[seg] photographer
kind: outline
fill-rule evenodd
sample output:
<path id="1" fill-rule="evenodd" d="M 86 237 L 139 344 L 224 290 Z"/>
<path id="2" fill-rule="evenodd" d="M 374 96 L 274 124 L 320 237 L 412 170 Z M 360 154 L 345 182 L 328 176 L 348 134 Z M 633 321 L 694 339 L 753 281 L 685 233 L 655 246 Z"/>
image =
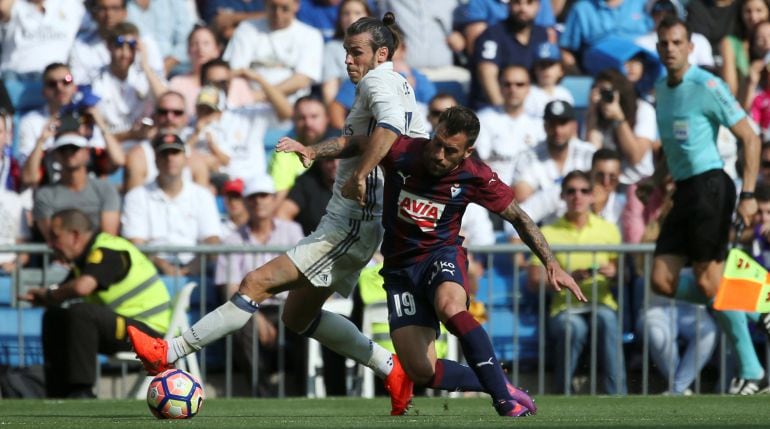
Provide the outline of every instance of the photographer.
<path id="1" fill-rule="evenodd" d="M 598 148 L 608 148 L 618 151 L 622 158 L 621 184 L 631 184 L 652 174 L 653 170 L 652 150 L 658 134 L 654 108 L 648 103 L 638 98 L 633 86 L 625 76 L 613 69 L 608 69 L 599 73 L 595 79 L 590 96 L 586 127 L 586 140 Z"/>

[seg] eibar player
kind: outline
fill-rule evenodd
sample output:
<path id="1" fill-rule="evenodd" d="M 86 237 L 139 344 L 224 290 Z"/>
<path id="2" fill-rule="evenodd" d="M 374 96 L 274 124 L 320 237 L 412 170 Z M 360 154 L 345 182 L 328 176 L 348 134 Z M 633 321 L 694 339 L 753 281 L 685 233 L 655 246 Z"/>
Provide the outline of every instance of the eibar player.
<path id="1" fill-rule="evenodd" d="M 467 107 L 455 106 L 442 113 L 432 139 L 403 136 L 397 139 L 380 163 L 385 173 L 383 216 L 385 234 L 381 251 L 384 256 L 383 276 L 387 297 L 391 335 L 395 349 L 407 374 L 415 383 L 436 389 L 487 392 L 492 396 L 494 407 L 500 415 L 517 417 L 536 413 L 536 406 L 528 395 L 510 384 L 496 358 L 493 347 L 485 331 L 468 312 L 467 255 L 460 232 L 460 222 L 468 204 L 474 202 L 500 215 L 515 226 L 520 235 L 546 267 L 548 284 L 556 290 L 569 289 L 579 301 L 587 301 L 573 278 L 561 268 L 535 224 L 516 204 L 512 190 L 484 163 L 470 156 L 480 127 L 477 116 Z M 322 152 L 326 156 L 345 156 L 357 153 L 370 145 L 357 138 L 323 143 L 308 147 L 285 137 L 278 144 L 277 151 L 297 152 L 306 164 Z M 436 357 L 435 341 L 439 334 L 439 320 L 458 338 L 469 366 Z"/>
<path id="2" fill-rule="evenodd" d="M 289 290 L 282 319 L 290 329 L 317 340 L 334 351 L 369 367 L 382 379 L 391 396 L 392 415 L 405 414 L 411 400 L 413 384 L 406 376 L 397 358 L 362 334 L 351 322 L 339 315 L 321 310 L 324 301 L 335 291 L 347 297 L 355 285 L 361 270 L 369 261 L 381 242 L 383 231 L 381 223 L 383 178 L 379 169 L 373 169 L 364 179 L 367 202 L 363 207 L 341 196 L 341 187 L 357 166 L 358 158 L 342 160 L 338 168 L 332 197 L 327 206 L 327 212 L 315 232 L 301 241 L 292 249 L 250 273 L 242 280 L 238 292 L 229 301 L 205 316 L 180 336 L 168 341 L 156 340 L 136 330 L 130 330 L 129 334 L 137 355 L 151 374 L 162 371 L 181 358 L 240 328 L 249 321 L 261 302 L 276 293 Z M 382 21 L 368 17 L 358 20 L 348 28 L 344 42 L 347 70 L 352 81 L 357 84 L 357 96 L 344 126 L 344 135 L 370 135 L 370 144 L 390 147 L 399 135 L 428 136 L 415 103 L 414 91 L 406 80 L 393 70 L 391 59 L 400 41 L 391 28 L 396 23 L 393 14 L 388 12 Z"/>
<path id="3" fill-rule="evenodd" d="M 716 142 L 719 125 L 727 127 L 743 143 L 744 163 L 737 215 L 748 225 L 757 208 L 754 192 L 759 164 L 760 141 L 747 120 L 746 115 L 723 81 L 700 68 L 688 63 L 688 55 L 692 52 L 691 33 L 686 23 L 674 17 L 667 17 L 660 23 L 657 30 L 659 55 L 668 73 L 656 83 L 657 119 L 666 165 L 658 166 L 655 177 L 664 177 L 667 169 L 676 183 L 672 209 L 664 221 L 656 244 L 652 276 L 653 289 L 660 294 L 712 307 L 723 271 L 736 192 L 733 182 L 722 169 L 724 164 L 719 154 Z M 713 315 L 733 345 L 738 358 L 739 375 L 731 381 L 730 393 L 746 395 L 757 393 L 767 384 L 764 370 L 758 359 L 747 326 L 747 317 L 743 312 L 714 310 Z M 680 271 L 690 261 L 696 278 L 694 283 L 678 282 Z"/>

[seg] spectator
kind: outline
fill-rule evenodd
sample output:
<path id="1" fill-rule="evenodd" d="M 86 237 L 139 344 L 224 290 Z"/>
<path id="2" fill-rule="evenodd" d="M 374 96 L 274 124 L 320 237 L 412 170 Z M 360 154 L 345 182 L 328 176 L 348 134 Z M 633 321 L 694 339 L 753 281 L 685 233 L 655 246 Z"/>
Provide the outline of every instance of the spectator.
<path id="1" fill-rule="evenodd" d="M 55 289 L 39 288 L 29 290 L 20 298 L 36 305 L 48 307 L 42 319 L 42 338 L 45 367 L 46 390 L 49 397 L 82 398 L 95 398 L 92 388 L 96 380 L 98 353 L 112 354 L 121 351 L 130 351 L 130 345 L 126 340 L 126 326 L 133 326 L 151 336 L 160 337 L 167 331 L 171 314 L 170 297 L 156 270 L 146 256 L 126 240 L 98 230 L 86 214 L 76 208 L 56 212 L 52 217 L 49 244 L 57 257 L 72 265 L 69 277 Z M 61 303 L 76 298 L 83 300 L 60 308 Z"/>
<path id="2" fill-rule="evenodd" d="M 588 0 L 575 3 L 570 10 L 566 20 L 564 30 L 561 34 L 559 42 L 564 51 L 564 62 L 566 66 L 578 65 L 582 60 L 582 53 L 602 39 L 608 36 L 620 36 L 631 40 L 650 31 L 654 27 L 651 18 L 645 11 L 645 0 Z"/>
<path id="3" fill-rule="evenodd" d="M 271 177 L 264 175 L 248 179 L 243 193 L 248 213 L 248 222 L 224 240 L 224 244 L 243 246 L 293 246 L 304 236 L 300 226 L 295 222 L 274 217 L 275 207 L 275 189 Z M 281 302 L 285 300 L 287 293 L 282 293 L 270 298 L 260 305 L 260 311 L 256 312 L 253 318 L 259 341 L 259 391 L 261 396 L 273 395 L 271 377 L 278 369 L 278 322 Z M 221 296 L 228 297 L 237 292 L 239 283 L 249 271 L 265 264 L 275 257 L 275 253 L 235 253 L 219 255 L 216 266 L 215 284 L 223 287 Z M 243 367 L 253 371 L 252 366 L 252 324 L 247 324 L 235 333 L 236 347 L 236 362 L 240 362 Z M 290 373 L 304 374 L 303 337 L 297 334 L 289 333 L 286 339 L 287 350 L 285 356 L 290 356 L 286 370 Z M 290 395 L 304 391 L 304 377 L 292 377 Z"/>
<path id="4" fill-rule="evenodd" d="M 529 93 L 530 83 L 529 73 L 523 66 L 507 66 L 500 74 L 499 82 L 502 92 L 503 110 L 499 111 L 493 108 L 487 108 L 479 112 L 479 118 L 481 125 L 481 131 L 475 145 L 479 157 L 487 163 L 499 176 L 504 183 L 512 183 L 515 177 L 515 173 L 520 155 L 533 147 L 545 137 L 542 121 L 527 114 L 523 107 Z"/>
<path id="5" fill-rule="evenodd" d="M 10 131 L 6 128 L 11 121 L 7 114 L 0 113 L 0 185 L 0 223 L 0 245 L 9 245 L 21 243 L 29 240 L 30 230 L 27 219 L 32 206 L 31 201 L 31 192 L 26 192 L 20 195 L 13 188 L 9 189 L 6 185 L 12 178 L 10 171 L 12 164 L 10 157 Z M 27 258 L 26 254 L 0 253 L 0 275 L 13 273 L 16 267 L 20 267 L 26 262 Z"/>
<path id="6" fill-rule="evenodd" d="M 748 70 L 748 74 L 742 84 L 737 97 L 743 107 L 748 110 L 751 109 L 752 117 L 759 126 L 763 134 L 767 128 L 770 121 L 767 110 L 767 101 L 769 84 L 768 79 L 768 60 L 770 57 L 770 21 L 765 21 L 758 23 L 751 37 L 749 48 L 749 58 L 750 64 Z M 754 109 L 754 102 L 758 97 L 756 116 Z"/>
<path id="7" fill-rule="evenodd" d="M 338 160 L 319 158 L 308 170 L 298 177 L 285 199 L 281 203 L 277 210 L 277 217 L 293 220 L 300 224 L 305 235 L 310 235 L 316 228 L 326 212 L 325 208 L 331 196 L 338 164 Z"/>
<path id="8" fill-rule="evenodd" d="M 192 132 L 191 128 L 187 126 L 188 120 L 185 111 L 185 100 L 181 94 L 173 91 L 169 91 L 159 96 L 152 118 L 152 125 L 141 127 L 142 137 L 141 143 L 130 148 L 126 158 L 124 186 L 126 192 L 138 186 L 150 184 L 156 179 L 158 172 L 156 165 L 155 151 L 149 141 L 159 133 L 172 133 L 178 135 L 183 139 L 187 138 Z M 202 186 L 209 185 L 209 172 L 200 157 L 191 157 L 188 162 L 189 168 L 185 168 L 184 173 L 185 180 L 191 180 Z"/>
<path id="9" fill-rule="evenodd" d="M 763 183 L 770 184 L 770 141 L 764 141 L 761 146 L 760 159 L 760 168 L 757 183 Z"/>
<path id="10" fill-rule="evenodd" d="M 220 102 L 224 97 L 218 88 L 211 86 L 203 86 L 196 100 L 196 118 L 193 131 L 187 139 L 186 144 L 192 154 L 201 157 L 210 174 L 215 174 L 226 169 L 230 163 L 232 154 L 226 134 L 227 130 L 219 126 L 222 116 L 224 107 Z"/>
<path id="11" fill-rule="evenodd" d="M 533 23 L 540 6 L 540 0 L 512 0 L 509 4 L 510 11 L 508 19 L 486 29 L 476 40 L 472 65 L 471 104 L 477 108 L 490 104 L 494 106 L 503 106 L 503 101 L 498 79 L 501 71 L 509 65 L 515 64 L 529 70 L 535 57 L 535 49 L 542 43 L 555 40 L 555 34 L 548 29 Z"/>
<path id="12" fill-rule="evenodd" d="M 309 93 L 311 84 L 320 82 L 323 50 L 323 40 L 319 31 L 297 20 L 296 16 L 299 6 L 299 0 L 266 0 L 267 18 L 244 21 L 239 24 L 222 58 L 228 61 L 233 70 L 249 68 L 265 78 L 268 83 L 273 85 L 293 103 L 298 98 Z M 256 96 L 257 101 L 264 100 L 265 96 Z"/>
<path id="13" fill-rule="evenodd" d="M 635 43 L 639 46 L 651 52 L 656 52 L 656 46 L 658 38 L 656 29 L 662 20 L 668 16 L 675 16 L 681 19 L 685 19 L 685 10 L 679 0 L 652 0 L 648 1 L 646 9 L 653 20 L 654 25 L 654 29 L 646 34 L 636 38 Z M 711 42 L 701 33 L 693 32 L 691 41 L 694 47 L 693 51 L 689 54 L 689 60 L 691 64 L 696 64 L 700 66 L 713 69 L 715 65 Z"/>
<path id="14" fill-rule="evenodd" d="M 127 19 L 138 27 L 141 34 L 149 35 L 157 42 L 164 64 L 164 76 L 168 76 L 174 68 L 181 64 L 185 65 L 188 59 L 185 50 L 185 42 L 193 26 L 194 20 L 185 4 L 185 0 L 130 0 L 127 6 Z"/>
<path id="15" fill-rule="evenodd" d="M 713 50 L 714 60 L 714 64 L 718 69 L 723 63 L 723 59 L 721 51 L 720 53 L 721 42 L 726 35 L 734 34 L 739 15 L 739 4 L 734 0 L 690 0 L 687 4 L 686 22 L 692 33 L 700 33 L 705 36 L 709 42 Z"/>
<path id="16" fill-rule="evenodd" d="M 204 87 L 198 99 L 198 114 L 204 113 L 201 108 L 207 111 L 205 115 L 199 116 L 195 131 L 186 141 L 197 142 L 196 147 L 209 146 L 209 135 L 218 147 L 229 157 L 229 161 L 221 171 L 231 178 L 245 179 L 250 176 L 267 173 L 267 164 L 265 159 L 264 138 L 269 127 L 275 126 L 281 121 L 291 117 L 291 108 L 287 99 L 280 90 L 266 81 L 262 76 L 251 70 L 237 70 L 236 73 L 258 83 L 269 102 L 235 109 L 224 109 L 224 93 L 215 87 Z M 221 62 L 221 67 L 227 67 L 227 63 Z M 202 138 L 205 142 L 202 146 L 200 142 Z"/>
<path id="17" fill-rule="evenodd" d="M 223 196 L 225 209 L 227 217 L 223 220 L 225 233 L 224 231 L 223 235 L 225 237 L 237 232 L 240 228 L 248 222 L 249 214 L 245 205 L 243 196 L 244 184 L 241 179 L 232 179 L 224 182 L 219 194 Z"/>
<path id="18" fill-rule="evenodd" d="M 596 75 L 590 95 L 586 126 L 586 140 L 598 149 L 604 147 L 619 151 L 623 161 L 620 183 L 627 185 L 636 182 L 643 178 L 651 175 L 653 171 L 653 145 L 658 137 L 655 109 L 648 103 L 638 97 L 632 84 L 618 70 L 608 69 Z"/>
<path id="19" fill-rule="evenodd" d="M 767 21 L 770 16 L 770 7 L 765 0 L 740 0 L 738 8 L 740 18 L 737 24 L 737 34 L 728 34 L 721 40 L 720 49 L 723 61 L 720 74 L 733 94 L 737 95 L 745 91 L 743 87 L 748 76 L 751 57 L 749 50 L 750 40 L 760 22 Z"/>
<path id="20" fill-rule="evenodd" d="M 409 55 L 409 51 L 404 33 L 400 26 L 396 25 L 392 26 L 398 34 L 401 41 L 392 58 L 394 70 L 395 71 L 405 77 L 415 91 L 415 98 L 419 107 L 424 107 L 436 93 L 436 85 L 430 80 L 424 74 L 408 61 Z"/>
<path id="21" fill-rule="evenodd" d="M 118 141 L 134 144 L 143 137 L 145 124 L 141 120 L 151 114 L 154 101 L 167 90 L 165 84 L 149 65 L 146 48 L 140 43 L 138 29 L 132 23 L 125 22 L 115 25 L 109 33 L 107 44 L 110 55 L 110 62 L 93 81 L 93 91 L 102 98 L 96 107 L 105 120 L 110 131 Z M 137 53 L 140 58 L 141 71 L 136 70 L 133 66 Z"/>
<path id="22" fill-rule="evenodd" d="M 120 197 L 112 184 L 89 176 L 87 170 L 89 155 L 87 139 L 76 132 L 70 131 L 57 136 L 53 144 L 54 160 L 61 165 L 61 178 L 58 183 L 42 186 L 35 193 L 33 209 L 33 218 L 37 227 L 46 241 L 50 239 L 50 224 L 53 214 L 64 209 L 77 208 L 87 216 L 95 229 L 113 235 L 117 234 L 120 226 Z"/>
<path id="23" fill-rule="evenodd" d="M 238 76 L 230 78 L 228 69 L 226 80 L 219 76 L 213 76 L 210 80 L 202 77 L 202 65 L 219 58 L 221 54 L 221 47 L 214 33 L 210 28 L 203 26 L 195 26 L 187 38 L 187 53 L 190 63 L 190 69 L 188 73 L 175 75 L 169 82 L 169 89 L 181 93 L 187 102 L 186 107 L 187 114 L 191 116 L 195 114 L 195 101 L 202 85 L 211 84 L 219 87 L 223 82 L 227 96 L 227 107 L 234 108 L 250 105 L 254 103 L 253 95 L 246 81 Z"/>
<path id="24" fill-rule="evenodd" d="M 66 63 L 85 12 L 82 1 L 78 0 L 62 0 L 55 2 L 48 2 L 44 0 L 1 0 L 0 5 L 0 20 L 3 30 L 2 43 L 0 43 L 0 71 L 3 80 L 38 80 L 41 72 L 49 63 Z"/>
<path id="25" fill-rule="evenodd" d="M 320 31 L 325 43 L 334 37 L 336 23 L 338 20 L 338 12 L 342 3 L 341 0 L 300 0 L 300 6 L 296 16 L 298 20 Z"/>
<path id="26" fill-rule="evenodd" d="M 592 205 L 592 212 L 607 221 L 616 225 L 620 230 L 621 226 L 621 215 L 626 203 L 626 194 L 619 191 L 619 179 L 621 172 L 621 157 L 617 152 L 611 149 L 602 148 L 598 150 L 593 154 L 590 171 L 594 187 L 594 201 Z"/>
<path id="27" fill-rule="evenodd" d="M 566 208 L 562 199 L 560 185 L 564 177 L 573 170 L 590 170 L 592 157 L 596 149 L 591 145 L 577 138 L 577 123 L 573 107 L 567 102 L 553 101 L 546 106 L 544 116 L 545 139 L 522 155 L 521 168 L 515 178 L 514 191 L 523 210 L 536 222 L 551 223 L 564 213 Z M 509 234 L 513 234 L 513 229 L 506 228 Z"/>
<path id="28" fill-rule="evenodd" d="M 443 111 L 459 104 L 458 100 L 450 94 L 446 93 L 438 93 L 432 98 L 428 104 L 428 111 L 426 124 L 430 124 L 430 130 L 434 130 L 438 124 L 438 119 Z"/>
<path id="29" fill-rule="evenodd" d="M 158 171 L 158 176 L 153 183 L 135 188 L 128 192 L 125 197 L 122 219 L 122 234 L 134 244 L 169 245 L 183 245 L 192 246 L 198 243 L 215 244 L 220 242 L 221 227 L 214 197 L 207 189 L 199 185 L 182 179 L 186 161 L 184 142 L 175 134 L 159 134 L 153 141 Z M 150 258 L 162 274 L 183 276 L 199 274 L 200 264 L 192 253 L 182 253 L 174 255 L 162 253 Z"/>
<path id="30" fill-rule="evenodd" d="M 330 127 L 327 109 L 319 99 L 307 96 L 298 99 L 294 106 L 292 119 L 294 126 L 294 139 L 307 146 L 318 143 L 325 139 L 339 135 L 339 130 Z M 276 197 L 279 206 L 295 182 L 295 179 L 307 170 L 295 154 L 283 152 L 274 152 L 268 168 L 276 187 Z"/>
<path id="31" fill-rule="evenodd" d="M 617 276 L 616 255 L 608 252 L 574 252 L 569 254 L 557 253 L 556 258 L 560 265 L 571 268 L 573 277 L 591 301 L 596 301 L 596 315 L 598 352 L 602 355 L 604 388 L 606 393 L 612 395 L 626 395 L 626 380 L 623 353 L 618 346 L 620 338 L 616 311 L 618 307 L 610 289 L 612 279 Z M 562 183 L 562 197 L 568 206 L 565 215 L 555 222 L 542 228 L 543 236 L 552 244 L 578 244 L 589 245 L 621 243 L 620 234 L 616 226 L 591 213 L 591 205 L 593 201 L 593 186 L 589 175 L 579 170 L 568 174 Z M 555 340 L 553 352 L 555 356 L 554 379 L 556 392 L 568 393 L 572 390 L 571 381 L 579 359 L 588 339 L 589 327 L 587 322 L 590 318 L 592 305 L 573 301 L 568 305 L 565 292 L 553 294 L 550 307 L 549 329 L 551 337 Z M 528 279 L 530 290 L 537 291 L 544 277 L 544 271 L 539 260 L 532 258 Z M 598 295 L 590 295 L 595 282 Z M 569 328 L 570 336 L 565 333 Z"/>
<path id="32" fill-rule="evenodd" d="M 323 101 L 327 106 L 334 100 L 340 88 L 341 84 L 349 79 L 347 73 L 345 61 L 346 52 L 343 46 L 343 41 L 346 29 L 354 22 L 363 17 L 372 16 L 372 12 L 368 4 L 367 0 L 342 0 L 339 5 L 339 14 L 338 14 L 333 38 L 327 40 L 324 46 L 323 71 L 322 82 L 322 93 Z"/>
<path id="33" fill-rule="evenodd" d="M 542 117 L 546 106 L 549 102 L 558 100 L 565 101 L 574 106 L 574 100 L 572 94 L 564 87 L 558 84 L 564 75 L 564 69 L 561 59 L 561 53 L 557 45 L 550 43 L 543 43 L 536 48 L 535 53 L 535 58 L 533 62 L 532 69 L 535 84 L 531 86 L 530 91 L 525 103 L 525 109 L 530 116 L 537 117 Z"/>
<path id="34" fill-rule="evenodd" d="M 206 23 L 211 26 L 221 40 L 226 41 L 230 40 L 237 26 L 243 21 L 263 18 L 265 15 L 264 8 L 265 10 L 264 0 L 197 0 L 199 4 L 199 8 L 201 16 Z"/>
<path id="35" fill-rule="evenodd" d="M 453 52 L 458 52 L 464 49 L 464 41 L 460 35 L 452 36 L 453 20 L 452 15 L 460 0 L 446 0 L 442 1 L 428 0 L 375 0 L 378 9 L 381 14 L 390 11 L 394 13 L 403 31 L 402 43 L 411 46 L 405 61 L 412 66 L 424 71 L 433 70 L 438 73 L 457 73 L 453 65 Z"/>
<path id="36" fill-rule="evenodd" d="M 454 24 L 454 28 L 462 33 L 465 39 L 466 51 L 471 57 L 473 54 L 473 47 L 478 36 L 488 27 L 506 19 L 509 13 L 508 6 L 509 1 L 503 0 L 467 0 L 459 4 L 453 14 Z M 558 2 L 547 1 L 542 3 L 534 22 L 536 24 L 545 27 L 550 27 L 556 24 L 555 16 L 552 3 Z"/>
<path id="37" fill-rule="evenodd" d="M 86 29 L 78 34 L 69 57 L 69 64 L 77 84 L 89 84 L 97 78 L 104 67 L 110 64 L 111 56 L 108 47 L 108 42 L 111 36 L 111 32 L 116 25 L 125 21 L 127 16 L 126 4 L 127 0 L 94 0 L 90 12 L 92 18 L 96 24 L 96 28 Z M 157 44 L 149 35 L 142 35 L 141 41 L 147 57 L 147 63 L 157 76 L 165 76 L 162 57 Z M 137 73 L 144 69 L 140 62 L 140 58 L 136 58 L 133 67 Z"/>

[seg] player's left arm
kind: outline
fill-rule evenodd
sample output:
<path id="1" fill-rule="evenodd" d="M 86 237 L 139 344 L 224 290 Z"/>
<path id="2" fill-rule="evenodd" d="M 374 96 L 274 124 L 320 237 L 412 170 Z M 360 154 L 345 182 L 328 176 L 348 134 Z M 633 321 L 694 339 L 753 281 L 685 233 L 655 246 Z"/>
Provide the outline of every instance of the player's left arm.
<path id="1" fill-rule="evenodd" d="M 732 132 L 743 144 L 744 160 L 741 192 L 753 194 L 758 176 L 761 143 L 759 138 L 750 125 L 748 119 L 743 118 L 730 128 Z M 743 219 L 745 225 L 751 224 L 752 217 L 757 210 L 757 203 L 755 198 L 740 198 L 737 212 Z"/>
<path id="2" fill-rule="evenodd" d="M 559 291 L 563 288 L 569 289 L 578 300 L 584 302 L 588 301 L 573 278 L 561 268 L 550 248 L 545 238 L 539 229 L 529 216 L 512 200 L 510 203 L 499 215 L 512 224 L 524 242 L 542 262 L 546 269 L 548 283 L 554 290 Z"/>

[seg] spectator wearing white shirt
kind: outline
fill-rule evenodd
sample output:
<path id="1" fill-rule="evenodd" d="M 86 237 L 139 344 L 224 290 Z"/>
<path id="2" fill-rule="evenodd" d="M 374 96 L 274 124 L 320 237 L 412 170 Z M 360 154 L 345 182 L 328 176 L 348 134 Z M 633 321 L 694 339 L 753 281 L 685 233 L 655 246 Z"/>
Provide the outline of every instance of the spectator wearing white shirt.
<path id="1" fill-rule="evenodd" d="M 577 123 L 574 109 L 569 103 L 562 101 L 553 101 L 546 106 L 544 114 L 544 125 L 546 138 L 522 157 L 522 167 L 516 177 L 513 188 L 520 205 L 535 222 L 549 223 L 563 214 L 567 205 L 560 199 L 562 179 L 573 170 L 590 171 L 592 157 L 595 151 L 595 147 L 577 138 Z M 513 229 L 505 228 L 511 234 Z"/>
<path id="2" fill-rule="evenodd" d="M 194 19 L 186 5 L 186 0 L 132 0 L 127 5 L 127 12 L 128 20 L 138 26 L 142 34 L 150 35 L 158 44 L 164 63 L 164 76 L 168 76 L 172 69 L 181 63 L 187 63 L 186 44 L 188 35 L 194 26 Z"/>
<path id="3" fill-rule="evenodd" d="M 126 21 L 127 15 L 126 4 L 128 0 L 94 0 L 90 11 L 92 19 L 96 24 L 96 28 L 89 28 L 79 33 L 70 52 L 69 63 L 77 84 L 87 84 L 92 82 L 100 73 L 102 69 L 110 63 L 110 55 L 107 44 L 112 29 L 118 24 Z M 142 35 L 141 40 L 143 47 L 146 52 L 148 64 L 158 76 L 165 76 L 163 60 L 158 45 L 150 35 Z M 138 57 L 133 66 L 137 71 L 141 71 L 142 67 Z"/>
<path id="4" fill-rule="evenodd" d="M 592 158 L 590 174 L 594 183 L 594 201 L 592 205 L 592 212 L 605 220 L 614 224 L 622 231 L 621 215 L 626 204 L 626 196 L 624 192 L 618 192 L 621 167 L 621 157 L 617 152 L 611 149 L 602 148 L 596 151 Z"/>
<path id="5" fill-rule="evenodd" d="M 30 238 L 30 230 L 27 219 L 27 215 L 32 208 L 31 191 L 19 194 L 12 189 L 8 189 L 5 185 L 8 181 L 8 176 L 11 162 L 9 154 L 10 133 L 6 125 L 10 124 L 10 118 L 3 111 L 0 115 L 0 184 L 0 231 L 0 245 L 10 245 L 22 243 Z M 28 255 L 11 253 L 0 253 L 0 275 L 13 273 L 16 268 L 24 264 Z"/>
<path id="6" fill-rule="evenodd" d="M 149 65 L 146 52 L 140 41 L 137 27 L 130 23 L 124 22 L 118 24 L 111 30 L 107 40 L 110 57 L 110 62 L 93 82 L 93 91 L 102 98 L 96 107 L 107 123 L 109 130 L 120 142 L 134 144 L 143 137 L 145 124 L 140 121 L 151 114 L 154 101 L 167 90 L 165 84 L 152 69 Z M 137 70 L 133 66 L 137 53 L 140 58 L 141 70 Z"/>
<path id="7" fill-rule="evenodd" d="M 653 147 L 658 138 L 658 131 L 655 110 L 650 104 L 638 97 L 632 84 L 623 74 L 614 69 L 606 69 L 597 75 L 590 93 L 589 105 L 586 121 L 586 140 L 598 149 L 604 147 L 616 150 L 622 157 L 622 171 L 619 183 L 626 185 L 635 183 L 645 177 L 652 175 L 654 169 L 653 160 Z"/>
<path id="8" fill-rule="evenodd" d="M 322 69 L 323 39 L 320 31 L 301 22 L 295 18 L 299 7 L 299 0 L 265 0 L 267 18 L 243 21 L 239 24 L 233 35 L 224 54 L 223 58 L 229 62 L 232 69 L 250 69 L 265 77 L 266 81 L 273 85 L 293 102 L 298 98 L 309 93 L 311 85 L 321 81 Z M 259 101 L 267 98 L 258 94 L 255 98 Z"/>
<path id="9" fill-rule="evenodd" d="M 122 235 L 137 245 L 147 244 L 154 245 L 181 245 L 192 246 L 199 243 L 214 244 L 219 243 L 222 229 L 216 204 L 212 193 L 204 187 L 183 179 L 183 172 L 186 164 L 185 143 L 175 134 L 160 134 L 153 141 L 159 175 L 153 183 L 132 189 L 125 196 L 122 218 Z M 163 275 L 198 275 L 200 265 L 192 253 L 181 253 L 177 255 L 159 254 L 151 258 Z"/>
<path id="10" fill-rule="evenodd" d="M 545 137 L 542 120 L 531 116 L 525 110 L 525 101 L 530 91 L 530 79 L 528 70 L 522 66 L 514 65 L 505 68 L 501 73 L 499 78 L 503 101 L 502 111 L 492 108 L 486 108 L 480 111 L 478 115 L 481 125 L 481 130 L 475 145 L 479 157 L 498 173 L 500 179 L 509 184 L 514 181 L 517 164 L 520 155 L 529 150 Z"/>
<path id="11" fill-rule="evenodd" d="M 3 79 L 8 79 L 13 74 L 33 74 L 28 78 L 38 80 L 41 71 L 50 63 L 66 63 L 77 33 L 80 28 L 85 12 L 82 0 L 60 0 L 56 1 L 34 0 L 0 0 L 0 26 L 3 34 L 0 52 L 0 71 L 3 75 Z"/>
<path id="12" fill-rule="evenodd" d="M 547 43 L 541 43 L 535 50 L 535 57 L 532 68 L 534 77 L 534 85 L 531 86 L 529 94 L 525 103 L 525 109 L 527 113 L 533 116 L 542 118 L 546 106 L 549 102 L 557 100 L 562 100 L 574 105 L 574 100 L 572 94 L 564 87 L 558 84 L 564 75 L 561 52 L 557 44 Z"/>

